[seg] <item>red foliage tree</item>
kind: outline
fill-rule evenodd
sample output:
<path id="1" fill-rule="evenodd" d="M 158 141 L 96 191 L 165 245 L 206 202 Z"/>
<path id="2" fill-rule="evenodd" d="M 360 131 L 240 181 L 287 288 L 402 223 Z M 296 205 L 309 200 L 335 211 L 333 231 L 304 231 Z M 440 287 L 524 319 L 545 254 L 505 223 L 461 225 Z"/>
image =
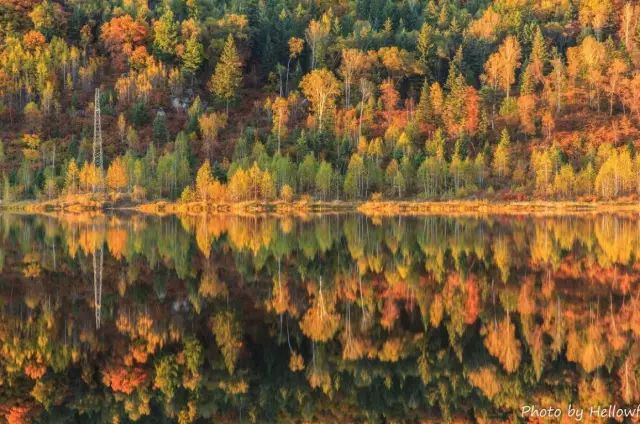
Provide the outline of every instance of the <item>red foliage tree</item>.
<path id="1" fill-rule="evenodd" d="M 126 61 L 131 55 L 136 47 L 143 45 L 148 35 L 148 28 L 146 24 L 136 21 L 129 15 L 125 15 L 111 19 L 101 27 L 101 38 L 105 46 L 109 51 L 113 60 L 114 66 L 120 70 L 124 70 Z"/>

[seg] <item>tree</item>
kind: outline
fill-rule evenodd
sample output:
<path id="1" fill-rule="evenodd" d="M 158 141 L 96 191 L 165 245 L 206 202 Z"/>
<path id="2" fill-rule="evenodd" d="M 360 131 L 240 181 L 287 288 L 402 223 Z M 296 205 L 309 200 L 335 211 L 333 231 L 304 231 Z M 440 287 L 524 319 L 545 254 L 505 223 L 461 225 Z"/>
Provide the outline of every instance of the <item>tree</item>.
<path id="1" fill-rule="evenodd" d="M 520 121 L 520 125 L 524 133 L 530 135 L 536 133 L 535 118 L 535 97 L 531 94 L 521 95 L 518 99 L 518 109 Z"/>
<path id="2" fill-rule="evenodd" d="M 92 162 L 85 162 L 82 167 L 79 174 L 79 180 L 81 188 L 85 191 L 94 190 L 102 184 L 102 177 L 100 174 L 100 172 Z"/>
<path id="3" fill-rule="evenodd" d="M 507 128 L 503 129 L 499 143 L 495 151 L 494 156 L 493 165 L 494 173 L 500 178 L 508 177 L 510 173 L 511 167 L 510 138 Z"/>
<path id="4" fill-rule="evenodd" d="M 539 150 L 537 149 L 532 152 L 531 159 L 531 163 L 535 176 L 535 184 L 538 192 L 547 195 L 550 190 L 555 166 L 554 165 L 552 156 L 548 148 Z"/>
<path id="5" fill-rule="evenodd" d="M 170 136 L 167 124 L 167 120 L 165 112 L 161 110 L 157 112 L 156 116 L 154 119 L 152 127 L 153 127 L 153 140 L 161 146 L 168 142 Z"/>
<path id="6" fill-rule="evenodd" d="M 108 188 L 116 192 L 121 190 L 127 186 L 128 182 L 127 173 L 121 157 L 116 157 L 112 162 L 109 167 L 107 171 L 106 179 Z"/>
<path id="7" fill-rule="evenodd" d="M 292 187 L 287 184 L 284 184 L 281 189 L 280 196 L 281 199 L 286 202 L 291 202 L 293 198 L 294 194 Z"/>
<path id="8" fill-rule="evenodd" d="M 626 62 L 619 58 L 614 58 L 609 65 L 607 69 L 607 79 L 606 90 L 609 95 L 609 116 L 613 115 L 613 109 L 616 96 L 619 96 L 624 76 L 628 70 Z"/>
<path id="9" fill-rule="evenodd" d="M 153 23 L 154 38 L 153 43 L 154 49 L 157 55 L 166 60 L 168 60 L 175 56 L 178 37 L 178 25 L 174 17 L 171 7 L 166 7 L 164 12 L 158 20 Z"/>
<path id="10" fill-rule="evenodd" d="M 387 120 L 391 122 L 390 116 L 397 108 L 400 96 L 393 82 L 389 77 L 381 83 L 380 87 L 381 99 L 385 109 L 387 116 Z"/>
<path id="11" fill-rule="evenodd" d="M 552 70 L 548 78 L 550 91 L 549 89 L 548 103 L 550 106 L 555 103 L 556 114 L 561 111 L 562 103 L 562 99 L 566 85 L 566 70 L 562 58 L 556 54 L 551 62 L 552 66 Z"/>
<path id="12" fill-rule="evenodd" d="M 312 153 L 308 153 L 300 164 L 298 170 L 298 177 L 299 191 L 304 193 L 310 191 L 314 187 L 316 176 L 318 169 L 318 164 L 313 154 Z"/>
<path id="13" fill-rule="evenodd" d="M 195 189 L 196 195 L 198 199 L 206 203 L 209 199 L 209 195 L 210 187 L 213 181 L 213 178 L 211 174 L 211 168 L 209 160 L 207 158 L 198 170 L 196 174 L 195 185 Z"/>
<path id="14" fill-rule="evenodd" d="M 622 101 L 624 106 L 628 107 L 630 112 L 634 115 L 636 119 L 640 119 L 640 72 L 635 72 L 633 76 L 629 79 L 625 81 L 625 88 L 622 93 Z"/>
<path id="15" fill-rule="evenodd" d="M 73 157 L 69 162 L 65 176 L 65 188 L 70 194 L 74 194 L 78 191 L 79 175 L 79 169 L 76 162 Z"/>
<path id="16" fill-rule="evenodd" d="M 214 112 L 201 115 L 198 121 L 202 137 L 203 149 L 206 153 L 206 157 L 210 159 L 215 144 L 218 140 L 218 136 L 221 129 L 225 128 L 227 124 L 227 115 L 219 112 Z"/>
<path id="17" fill-rule="evenodd" d="M 181 56 L 182 64 L 182 68 L 185 73 L 191 77 L 196 74 L 202 63 L 204 54 L 204 50 L 202 44 L 198 40 L 197 35 L 191 35 L 185 43 L 184 50 Z"/>
<path id="18" fill-rule="evenodd" d="M 291 37 L 288 42 L 289 56 L 287 63 L 286 73 L 285 88 L 284 95 L 288 95 L 288 85 L 290 69 L 290 65 L 293 59 L 299 57 L 303 50 L 304 46 L 304 40 L 300 38 L 295 37 Z"/>
<path id="19" fill-rule="evenodd" d="M 502 86 L 508 100 L 510 96 L 510 89 L 515 81 L 515 70 L 520 67 L 521 50 L 520 45 L 516 38 L 512 36 L 507 37 L 496 52 L 490 57 L 485 67 L 488 74 L 495 75 L 491 78 L 501 82 Z"/>
<path id="20" fill-rule="evenodd" d="M 344 191 L 347 196 L 354 198 L 362 197 L 364 194 L 364 182 L 365 172 L 364 162 L 361 156 L 355 153 L 351 157 L 348 166 L 347 172 L 344 181 Z"/>
<path id="21" fill-rule="evenodd" d="M 458 67 L 458 63 L 462 60 L 462 53 L 460 48 L 456 56 L 457 60 L 452 64 L 447 81 L 447 86 L 449 89 L 449 94 L 446 99 L 444 107 L 444 114 L 443 119 L 446 125 L 448 134 L 456 138 L 464 132 L 465 123 L 467 118 L 467 103 L 468 89 L 472 87 L 467 86 L 465 79 L 463 75 Z"/>
<path id="22" fill-rule="evenodd" d="M 314 70 L 318 61 L 319 53 L 323 50 L 325 42 L 330 31 L 330 26 L 331 24 L 329 15 L 325 13 L 319 21 L 314 19 L 310 20 L 308 27 L 305 32 L 305 38 L 311 50 L 311 69 Z"/>
<path id="23" fill-rule="evenodd" d="M 431 76 L 431 63 L 433 55 L 433 51 L 435 46 L 434 38 L 435 38 L 434 30 L 432 26 L 425 22 L 422 26 L 418 35 L 417 44 L 418 62 L 421 67 L 423 72 L 427 77 Z"/>
<path id="24" fill-rule="evenodd" d="M 539 83 L 543 82 L 545 74 L 545 69 L 548 59 L 547 46 L 541 29 L 538 25 L 534 38 L 528 64 L 527 69 L 535 83 Z"/>
<path id="25" fill-rule="evenodd" d="M 53 2 L 49 0 L 45 0 L 33 8 L 29 15 L 35 29 L 49 37 L 59 34 L 64 28 L 66 24 L 66 15 L 64 10 L 60 4 Z"/>
<path id="26" fill-rule="evenodd" d="M 289 117 L 289 103 L 288 99 L 278 96 L 274 101 L 271 107 L 273 114 L 273 124 L 272 131 L 276 134 L 278 142 L 277 152 L 279 155 L 280 151 L 281 140 L 282 136 L 286 136 L 287 130 L 287 125 Z"/>
<path id="27" fill-rule="evenodd" d="M 327 112 L 334 108 L 336 97 L 340 94 L 339 87 L 339 83 L 332 72 L 326 69 L 318 69 L 306 74 L 300 84 L 300 86 L 305 96 L 312 103 L 312 109 L 316 116 L 316 120 L 320 132 L 322 131 L 324 119 Z"/>
<path id="28" fill-rule="evenodd" d="M 322 199 L 325 200 L 329 195 L 332 187 L 332 183 L 333 171 L 331 164 L 323 160 L 320 164 L 317 172 L 315 178 L 315 185 Z"/>
<path id="29" fill-rule="evenodd" d="M 275 183 L 271 174 L 268 170 L 264 170 L 261 174 L 259 182 L 259 186 L 260 195 L 263 200 L 272 200 L 276 195 Z"/>
<path id="30" fill-rule="evenodd" d="M 231 176 L 228 183 L 228 192 L 232 200 L 239 201 L 248 199 L 251 193 L 251 181 L 249 176 L 247 172 L 240 168 L 235 171 Z"/>
<path id="31" fill-rule="evenodd" d="M 209 83 L 209 87 L 213 94 L 226 102 L 226 111 L 228 115 L 229 102 L 234 99 L 242 81 L 242 63 L 238 54 L 233 36 L 230 33 L 225 43 L 222 53 Z"/>
<path id="32" fill-rule="evenodd" d="M 122 15 L 124 16 L 115 17 L 101 27 L 101 38 L 107 49 L 111 54 L 114 66 L 118 69 L 124 70 L 125 62 L 131 55 L 136 47 L 143 45 L 148 35 L 148 31 L 147 26 L 143 23 L 135 21 L 130 15 Z"/>
<path id="33" fill-rule="evenodd" d="M 620 23 L 619 36 L 625 47 L 626 51 L 630 54 L 634 52 L 636 43 L 634 35 L 635 29 L 637 26 L 637 20 L 640 13 L 640 7 L 630 2 L 626 2 L 620 13 Z"/>
<path id="34" fill-rule="evenodd" d="M 432 125 L 434 122 L 434 114 L 433 107 L 431 99 L 430 87 L 428 83 L 425 79 L 421 89 L 419 102 L 418 103 L 414 117 L 415 122 L 423 126 Z"/>
<path id="35" fill-rule="evenodd" d="M 369 68 L 370 64 L 368 56 L 363 52 L 357 49 L 342 49 L 342 60 L 339 70 L 344 82 L 344 103 L 346 108 L 350 107 L 351 103 L 351 88 L 354 82 L 358 81 L 362 74 Z"/>
<path id="36" fill-rule="evenodd" d="M 598 39 L 601 39 L 602 30 L 607 24 L 612 10 L 612 6 L 609 0 L 585 0 L 580 2 L 579 15 L 579 20 L 583 27 L 592 29 Z"/>
<path id="37" fill-rule="evenodd" d="M 387 182 L 389 188 L 391 193 L 396 193 L 398 198 L 401 198 L 403 192 L 405 188 L 405 180 L 403 175 L 396 160 L 392 159 L 389 163 L 385 171 Z"/>
<path id="38" fill-rule="evenodd" d="M 118 117 L 117 123 L 118 131 L 120 138 L 121 143 L 124 143 L 127 132 L 127 126 L 126 119 L 123 113 L 120 113 Z"/>

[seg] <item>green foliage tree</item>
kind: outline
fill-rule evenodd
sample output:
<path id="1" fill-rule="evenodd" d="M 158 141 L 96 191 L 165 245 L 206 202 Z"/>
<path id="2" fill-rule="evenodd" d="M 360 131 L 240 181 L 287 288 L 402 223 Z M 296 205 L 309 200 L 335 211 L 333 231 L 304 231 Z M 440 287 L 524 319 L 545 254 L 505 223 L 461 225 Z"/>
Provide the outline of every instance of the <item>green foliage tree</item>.
<path id="1" fill-rule="evenodd" d="M 170 7 L 166 7 L 164 12 L 158 20 L 154 22 L 153 27 L 154 38 L 153 43 L 156 54 L 165 60 L 169 60 L 175 56 L 178 39 L 178 26 L 173 13 Z"/>
<path id="2" fill-rule="evenodd" d="M 242 78 L 242 63 L 236 48 L 233 36 L 230 33 L 226 41 L 221 55 L 210 81 L 209 86 L 212 93 L 226 103 L 226 112 L 229 113 L 229 102 L 234 99 L 240 86 Z"/>
<path id="3" fill-rule="evenodd" d="M 323 160 L 320 164 L 317 171 L 315 178 L 315 185 L 318 192 L 323 200 L 327 199 L 330 194 L 332 186 L 333 170 L 331 164 Z"/>

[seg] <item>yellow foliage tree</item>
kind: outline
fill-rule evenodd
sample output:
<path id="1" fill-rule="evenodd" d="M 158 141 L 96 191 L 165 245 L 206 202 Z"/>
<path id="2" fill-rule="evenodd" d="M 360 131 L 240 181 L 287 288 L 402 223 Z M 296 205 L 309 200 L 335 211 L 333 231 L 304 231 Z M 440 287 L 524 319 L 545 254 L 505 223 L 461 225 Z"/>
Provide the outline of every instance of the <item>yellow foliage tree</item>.
<path id="1" fill-rule="evenodd" d="M 117 157 L 111 164 L 108 169 L 106 179 L 108 188 L 112 190 L 117 192 L 121 190 L 128 185 L 128 179 L 127 172 L 121 157 Z"/>
<path id="2" fill-rule="evenodd" d="M 300 86 L 306 98 L 311 102 L 313 111 L 316 116 L 319 131 L 322 131 L 324 120 L 328 111 L 332 110 L 335 106 L 335 99 L 340 93 L 339 86 L 339 82 L 331 71 L 327 69 L 317 69 L 305 75 L 300 84 Z"/>

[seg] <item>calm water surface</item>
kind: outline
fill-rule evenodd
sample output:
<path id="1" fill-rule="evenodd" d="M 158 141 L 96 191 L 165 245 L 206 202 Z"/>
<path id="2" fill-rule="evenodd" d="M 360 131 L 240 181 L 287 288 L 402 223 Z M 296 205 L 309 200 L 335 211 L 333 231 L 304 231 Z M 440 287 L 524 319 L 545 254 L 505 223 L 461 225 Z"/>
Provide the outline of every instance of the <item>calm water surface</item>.
<path id="1" fill-rule="evenodd" d="M 444 420 L 514 420 L 522 404 L 557 407 L 640 403 L 640 218 L 606 215 L 541 218 L 492 217 L 488 218 L 441 217 L 373 219 L 352 215 L 299 219 L 222 217 L 154 218 L 139 216 L 69 216 L 63 217 L 0 215 L 0 415 L 11 422 L 440 422 Z"/>

